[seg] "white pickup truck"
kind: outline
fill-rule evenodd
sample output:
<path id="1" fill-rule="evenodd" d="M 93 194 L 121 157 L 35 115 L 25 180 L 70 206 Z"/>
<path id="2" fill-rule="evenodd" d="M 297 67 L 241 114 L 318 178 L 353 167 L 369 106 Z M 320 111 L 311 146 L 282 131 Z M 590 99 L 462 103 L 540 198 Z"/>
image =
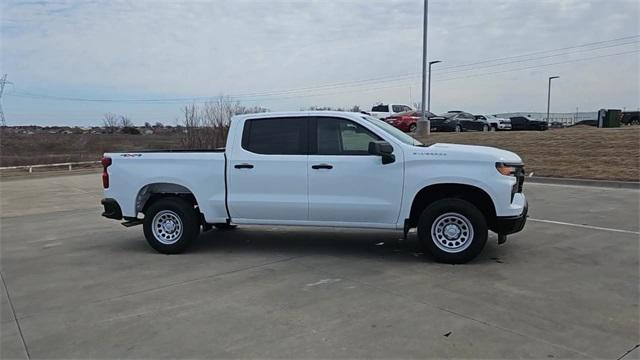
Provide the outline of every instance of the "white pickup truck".
<path id="1" fill-rule="evenodd" d="M 451 144 L 435 144 L 426 146 L 385 122 L 360 113 L 314 111 L 252 114 L 232 117 L 226 149 L 105 153 L 103 159 L 104 217 L 123 221 L 125 226 L 143 224 L 145 237 L 152 247 L 162 253 L 177 253 L 183 251 L 202 229 L 229 229 L 246 224 L 367 228 L 404 230 L 405 237 L 410 228 L 417 228 L 419 242 L 440 262 L 461 263 L 473 259 L 484 247 L 489 230 L 498 233 L 498 243 L 506 241 L 506 235 L 520 231 L 525 226 L 528 204 L 522 191 L 524 176 L 522 160 L 514 153 L 494 148 Z"/>
<path id="2" fill-rule="evenodd" d="M 410 111 L 414 111 L 414 109 L 408 105 L 394 104 L 379 104 L 372 107 L 372 110 L 368 113 L 372 116 L 382 120 L 399 113 Z"/>

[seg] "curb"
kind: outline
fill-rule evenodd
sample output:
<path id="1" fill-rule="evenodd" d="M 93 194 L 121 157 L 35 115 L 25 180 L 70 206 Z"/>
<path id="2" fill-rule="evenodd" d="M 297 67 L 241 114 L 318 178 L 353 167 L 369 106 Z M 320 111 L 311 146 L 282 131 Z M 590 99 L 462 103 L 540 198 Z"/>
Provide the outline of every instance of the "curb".
<path id="1" fill-rule="evenodd" d="M 549 184 L 573 185 L 584 186 L 629 189 L 640 189 L 640 182 L 624 181 L 599 180 L 567 178 L 547 177 L 538 177 L 534 176 L 525 178 L 525 184 L 528 182 L 534 183 Z"/>

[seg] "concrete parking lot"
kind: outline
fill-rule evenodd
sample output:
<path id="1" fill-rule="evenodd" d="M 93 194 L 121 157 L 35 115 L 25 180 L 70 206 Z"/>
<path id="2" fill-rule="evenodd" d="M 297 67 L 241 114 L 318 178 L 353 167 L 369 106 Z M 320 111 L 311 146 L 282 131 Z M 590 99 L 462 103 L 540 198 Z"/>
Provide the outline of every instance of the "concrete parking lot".
<path id="1" fill-rule="evenodd" d="M 510 237 L 505 245 L 497 246 L 494 234 L 479 258 L 466 265 L 443 265 L 418 252 L 414 233 L 404 242 L 400 233 L 387 231 L 261 227 L 242 227 L 230 232 L 211 231 L 202 235 L 187 254 L 169 256 L 157 254 L 147 246 L 140 227 L 124 228 L 118 222 L 100 218 L 101 191 L 98 174 L 5 180 L 0 184 L 0 230 L 2 290 L 1 315 L 1 358 L 445 358 L 639 358 L 639 221 L 640 193 L 636 190 L 533 184 L 524 185 L 530 204 L 530 220 L 523 232 Z"/>

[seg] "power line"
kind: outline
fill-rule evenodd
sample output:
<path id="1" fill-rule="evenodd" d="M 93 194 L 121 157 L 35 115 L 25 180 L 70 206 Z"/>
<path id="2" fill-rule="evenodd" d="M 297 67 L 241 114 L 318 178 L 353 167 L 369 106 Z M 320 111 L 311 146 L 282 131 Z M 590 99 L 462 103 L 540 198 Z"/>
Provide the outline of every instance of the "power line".
<path id="1" fill-rule="evenodd" d="M 581 48 L 639 38 L 640 35 L 636 35 L 613 39 L 554 49 L 534 52 L 520 55 L 505 57 L 458 65 L 443 67 L 436 71 L 436 75 L 443 75 L 462 72 L 473 71 L 481 69 L 539 60 L 583 52 L 600 50 L 613 47 L 638 44 L 640 42 L 636 41 L 605 45 L 588 49 L 579 49 Z M 409 74 L 390 76 L 327 84 L 311 87 L 283 90 L 229 95 L 229 99 L 246 101 L 246 98 L 265 98 L 282 95 L 290 95 L 317 90 L 329 90 L 346 87 L 352 87 L 409 80 L 417 77 L 419 74 Z M 210 96 L 204 97 L 161 98 L 153 99 L 98 99 L 67 97 L 62 97 L 53 95 L 39 94 L 22 91 L 18 91 L 7 95 L 29 98 L 36 98 L 65 101 L 94 102 L 154 103 L 165 104 L 188 101 L 195 102 L 209 100 L 215 98 Z M 517 68 L 495 72 L 485 73 L 444 79 L 435 77 L 434 81 L 443 81 L 494 74 L 518 70 Z M 524 57 L 538 54 L 542 54 L 571 49 L 578 49 L 580 50 L 529 58 Z M 579 61 L 623 54 L 627 53 L 618 53 L 574 60 Z M 528 69 L 565 63 L 567 62 L 529 66 L 521 69 Z M 316 96 L 316 94 L 300 94 L 296 96 L 290 96 L 285 98 Z M 438 74 L 441 70 L 458 69 L 460 70 L 448 71 Z M 472 67 L 470 66 L 491 63 L 490 65 Z M 495 64 L 495 61 L 514 60 Z M 383 88 L 396 87 L 400 85 L 396 85 Z M 466 69 L 459 68 L 470 67 Z"/>

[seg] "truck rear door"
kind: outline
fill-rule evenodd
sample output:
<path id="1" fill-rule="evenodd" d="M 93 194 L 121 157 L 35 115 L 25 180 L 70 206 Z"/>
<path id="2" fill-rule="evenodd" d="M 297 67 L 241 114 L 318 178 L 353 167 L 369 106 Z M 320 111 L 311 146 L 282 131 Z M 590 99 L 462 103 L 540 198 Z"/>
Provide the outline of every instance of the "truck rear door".
<path id="1" fill-rule="evenodd" d="M 263 223 L 276 220 L 308 220 L 307 166 L 308 150 L 308 119 L 303 117 L 267 117 L 258 119 L 245 119 L 240 145 L 233 148 L 227 169 L 229 209 L 234 222 L 243 223 Z"/>

